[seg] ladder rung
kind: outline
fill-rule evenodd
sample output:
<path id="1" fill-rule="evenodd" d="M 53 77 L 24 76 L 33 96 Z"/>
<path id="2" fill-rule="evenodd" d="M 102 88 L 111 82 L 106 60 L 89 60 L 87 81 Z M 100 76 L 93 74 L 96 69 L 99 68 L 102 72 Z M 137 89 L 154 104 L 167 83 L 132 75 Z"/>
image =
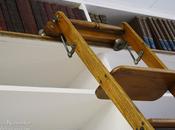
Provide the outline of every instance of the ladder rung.
<path id="1" fill-rule="evenodd" d="M 161 97 L 168 89 L 172 88 L 175 84 L 175 71 L 166 70 L 162 69 L 152 68 L 136 67 L 126 66 L 120 66 L 113 69 L 111 73 L 117 82 L 122 86 L 125 91 L 129 96 L 132 100 L 146 100 L 146 101 L 150 100 L 155 100 Z M 107 95 L 105 93 L 101 87 L 99 86 L 96 91 L 96 94 L 98 98 L 103 99 L 108 99 Z"/>

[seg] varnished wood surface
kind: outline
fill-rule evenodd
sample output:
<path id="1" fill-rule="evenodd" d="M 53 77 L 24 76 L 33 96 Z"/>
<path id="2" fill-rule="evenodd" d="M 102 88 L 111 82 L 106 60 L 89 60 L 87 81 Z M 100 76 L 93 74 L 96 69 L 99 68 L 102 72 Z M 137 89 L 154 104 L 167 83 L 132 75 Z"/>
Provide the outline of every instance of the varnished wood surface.
<path id="1" fill-rule="evenodd" d="M 72 44 L 76 45 L 76 52 L 92 74 L 93 74 L 96 79 L 105 91 L 108 96 L 112 100 L 115 105 L 120 111 L 133 128 L 134 129 L 142 127 L 146 130 L 154 130 L 154 129 L 150 124 L 139 111 L 138 111 L 133 103 L 126 93 L 125 93 L 120 85 L 119 85 L 108 71 L 97 57 L 94 52 L 90 49 L 88 45 L 81 35 L 75 28 L 70 21 L 63 13 L 57 11 L 56 15 L 59 19 L 60 20 L 55 23 L 52 24 L 56 25 L 59 29 L 55 28 L 52 29 L 53 32 L 58 33 L 62 32 L 66 38 L 66 39 L 71 42 L 68 44 Z"/>
<path id="2" fill-rule="evenodd" d="M 150 68 L 137 67 L 125 66 L 119 66 L 112 70 L 111 74 L 112 74 L 116 81 L 122 86 L 125 91 L 129 96 L 132 100 L 141 100 L 148 101 L 155 100 L 159 98 L 170 88 L 175 85 L 175 71 L 166 70 L 162 69 Z M 107 95 L 105 93 L 101 87 L 99 86 L 100 87 L 96 90 L 96 94 L 98 98 L 103 99 L 108 99 Z"/>
<path id="3" fill-rule="evenodd" d="M 153 127 L 158 128 L 174 128 L 175 130 L 175 119 L 150 119 L 148 120 L 152 125 Z"/>

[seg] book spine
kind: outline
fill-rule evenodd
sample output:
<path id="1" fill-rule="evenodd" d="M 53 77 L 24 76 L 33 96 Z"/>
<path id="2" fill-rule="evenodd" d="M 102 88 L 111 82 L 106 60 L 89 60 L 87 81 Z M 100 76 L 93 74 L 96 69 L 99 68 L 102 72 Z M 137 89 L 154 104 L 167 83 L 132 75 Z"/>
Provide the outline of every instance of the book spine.
<path id="1" fill-rule="evenodd" d="M 7 28 L 4 17 L 3 12 L 1 6 L 0 7 L 0 26 L 1 30 L 5 30 L 6 32 Z"/>
<path id="2" fill-rule="evenodd" d="M 146 21 L 146 20 L 145 16 L 142 20 L 143 20 L 143 23 L 145 27 L 146 33 L 147 31 L 148 40 L 152 49 L 156 49 L 155 42 L 152 35 L 149 27 Z"/>
<path id="3" fill-rule="evenodd" d="M 163 19 L 162 20 L 162 21 L 165 26 L 167 30 L 168 39 L 169 39 L 172 50 L 175 51 L 175 39 L 173 39 L 173 32 L 171 30 L 167 20 Z"/>
<path id="4" fill-rule="evenodd" d="M 24 32 L 24 30 L 21 18 L 19 15 L 18 9 L 17 8 L 16 1 L 14 0 L 6 0 L 6 3 L 9 13 L 12 23 L 13 27 L 14 27 L 14 31 L 19 32 Z"/>
<path id="5" fill-rule="evenodd" d="M 73 8 L 67 7 L 66 8 L 68 14 L 68 18 L 73 19 L 75 19 L 75 16 L 72 9 Z"/>
<path id="6" fill-rule="evenodd" d="M 165 43 L 169 45 L 171 49 L 168 50 L 172 50 L 171 45 L 172 41 L 168 33 L 167 29 L 164 24 L 162 20 L 163 19 L 157 19 L 157 24 L 160 26 L 161 30 L 162 31 L 165 38 L 164 37 L 164 42 L 167 42 Z"/>
<path id="7" fill-rule="evenodd" d="M 23 23 L 25 32 L 28 33 L 36 34 L 38 32 L 37 29 L 34 17 L 33 18 L 33 14 L 31 8 L 31 7 L 28 0 L 17 0 L 16 3 L 17 1 L 17 6 L 19 10 L 20 15 Z"/>
<path id="8" fill-rule="evenodd" d="M 54 3 L 51 4 L 52 11 L 53 9 L 53 14 L 55 14 L 58 10 L 58 6 Z"/>
<path id="9" fill-rule="evenodd" d="M 172 20 L 168 20 L 168 23 L 172 32 L 173 32 L 173 37 L 175 37 L 175 30 L 172 23 Z"/>
<path id="10" fill-rule="evenodd" d="M 140 36 L 146 44 L 147 46 L 151 48 L 150 43 L 149 45 L 149 40 L 147 35 L 145 29 L 142 19 L 139 17 L 134 18 L 136 19 L 136 22 L 137 26 L 135 26 L 139 28 L 138 29 Z"/>
<path id="11" fill-rule="evenodd" d="M 89 15 L 91 19 L 92 22 L 96 22 L 95 15 L 96 14 L 90 13 L 89 14 Z"/>
<path id="12" fill-rule="evenodd" d="M 85 14 L 83 10 L 81 9 L 79 9 L 80 19 L 83 20 L 87 21 L 86 15 Z"/>
<path id="13" fill-rule="evenodd" d="M 67 6 L 60 5 L 56 5 L 59 6 L 60 11 L 61 11 L 68 17 L 69 17 L 66 7 Z"/>
<path id="14" fill-rule="evenodd" d="M 53 11 L 50 3 L 46 2 L 44 2 L 44 6 L 47 16 L 48 20 L 52 20 L 53 16 Z"/>
<path id="15" fill-rule="evenodd" d="M 102 23 L 107 24 L 107 17 L 104 15 L 99 15 L 100 19 Z"/>
<path id="16" fill-rule="evenodd" d="M 151 17 L 149 17 L 146 19 L 148 24 L 150 27 L 150 29 L 152 33 L 154 40 L 155 38 L 156 44 L 156 48 L 161 49 L 161 50 L 165 48 L 164 44 L 160 36 L 154 23 Z"/>
<path id="17" fill-rule="evenodd" d="M 73 8 L 72 10 L 74 14 L 75 18 L 75 19 L 82 20 L 81 16 L 80 15 L 79 9 L 77 8 Z"/>
<path id="18" fill-rule="evenodd" d="M 160 28 L 160 27 L 157 22 L 157 19 L 156 18 L 152 18 L 153 22 L 155 25 L 160 36 L 160 37 L 163 42 L 162 41 L 163 48 L 164 50 L 171 51 L 171 48 L 164 35 L 161 29 Z"/>
<path id="19" fill-rule="evenodd" d="M 9 13 L 8 8 L 7 8 L 5 0 L 0 0 L 0 4 L 2 8 L 2 11 L 4 15 L 5 21 L 7 28 L 8 31 L 15 31 L 13 27 L 11 19 Z"/>
<path id="20" fill-rule="evenodd" d="M 99 15 L 95 14 L 94 13 L 95 19 L 95 20 L 97 23 L 101 23 L 101 21 Z"/>
<path id="21" fill-rule="evenodd" d="M 44 26 L 44 22 L 43 24 L 41 13 L 40 14 L 39 2 L 35 0 L 30 0 L 31 8 L 32 6 L 32 11 L 34 15 L 35 21 L 36 21 L 38 30 L 43 29 Z"/>
<path id="22" fill-rule="evenodd" d="M 43 26 L 47 24 L 48 20 L 48 19 L 45 8 L 44 7 L 44 3 L 40 1 L 38 1 L 39 11 L 41 15 L 42 23 L 43 21 Z"/>

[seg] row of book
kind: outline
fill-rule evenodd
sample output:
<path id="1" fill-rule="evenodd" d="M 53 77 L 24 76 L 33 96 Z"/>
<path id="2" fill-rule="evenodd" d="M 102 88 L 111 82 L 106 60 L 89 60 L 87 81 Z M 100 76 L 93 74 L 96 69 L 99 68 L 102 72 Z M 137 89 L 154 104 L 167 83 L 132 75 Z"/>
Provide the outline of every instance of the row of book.
<path id="1" fill-rule="evenodd" d="M 155 49 L 157 49 L 169 51 L 175 51 L 175 21 L 167 19 L 151 17 L 135 17 L 134 19 L 130 21 L 130 24 L 132 27 L 150 48 Z"/>
<path id="2" fill-rule="evenodd" d="M 107 17 L 104 15 L 98 15 L 93 13 L 89 13 L 89 17 L 90 16 L 92 22 L 102 23 L 107 24 Z"/>
<path id="3" fill-rule="evenodd" d="M 54 3 L 50 3 L 36 0 L 0 0 L 0 29 L 2 30 L 9 31 L 26 33 L 37 34 L 39 30 L 43 28 L 46 25 L 47 21 L 51 20 L 53 16 L 53 14 L 57 11 L 62 11 L 66 14 L 68 18 L 72 19 L 87 20 L 83 10 L 76 8 L 72 8 Z"/>

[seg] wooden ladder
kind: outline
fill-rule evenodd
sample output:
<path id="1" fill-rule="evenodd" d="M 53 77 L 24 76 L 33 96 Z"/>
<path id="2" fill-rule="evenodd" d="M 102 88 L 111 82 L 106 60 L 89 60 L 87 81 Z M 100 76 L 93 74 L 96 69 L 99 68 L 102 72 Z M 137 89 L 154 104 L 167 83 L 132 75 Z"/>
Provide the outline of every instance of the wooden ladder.
<path id="1" fill-rule="evenodd" d="M 132 29 L 127 23 L 122 23 L 122 27 L 115 27 L 111 29 L 122 31 L 122 35 L 112 33 L 114 34 L 109 35 L 106 33 L 98 31 L 92 31 L 91 29 L 83 30 L 84 22 L 80 21 L 79 24 L 83 27 L 76 29 L 77 25 L 75 20 L 70 20 L 61 12 L 56 12 L 53 21 L 48 22 L 44 30 L 45 33 L 49 36 L 60 39 L 60 35 L 63 42 L 68 53 L 68 56 L 71 57 L 74 51 L 75 51 L 87 67 L 92 74 L 96 79 L 100 85 L 99 89 L 97 89 L 97 97 L 102 98 L 105 96 L 110 99 L 123 115 L 132 127 L 135 130 L 155 130 L 152 126 L 144 117 L 139 111 L 133 103 L 131 99 L 133 99 L 130 92 L 128 97 L 128 91 L 124 90 L 123 87 L 117 78 L 115 80 L 115 76 L 112 76 L 113 74 L 109 72 L 88 45 L 85 39 L 90 42 L 93 34 L 94 35 L 93 40 L 98 42 L 98 39 L 105 40 L 106 37 L 109 42 L 114 39 L 120 38 L 127 42 L 136 52 L 143 51 L 142 60 L 152 69 L 127 67 L 126 66 L 116 69 L 115 72 L 120 73 L 119 78 L 122 74 L 126 76 L 129 71 L 133 76 L 138 78 L 138 74 L 142 76 L 149 74 L 156 74 L 159 78 L 159 80 L 166 80 L 167 84 L 171 81 L 171 85 L 173 80 L 175 81 L 175 79 L 170 80 L 172 81 L 167 80 L 170 76 L 168 75 L 172 75 L 175 77 L 175 72 L 169 71 L 167 68 L 151 50 L 145 45 L 143 41 Z M 109 25 L 103 26 L 96 26 L 101 24 L 97 24 L 86 22 L 89 29 L 90 28 L 95 27 L 100 30 L 101 29 L 109 31 L 108 28 L 113 27 Z M 174 88 L 172 85 L 170 89 L 169 89 L 174 95 Z M 159 94 L 150 98 L 151 99 L 160 97 L 160 92 Z M 161 78 L 162 75 L 167 75 L 167 78 Z M 143 78 L 143 82 L 149 78 L 147 75 L 147 79 Z M 128 78 L 130 83 L 133 79 L 130 80 L 130 77 L 126 77 Z M 144 99 L 143 95 L 142 97 L 137 97 L 140 99 Z M 165 88 L 160 91 L 165 92 Z M 70 46 L 71 50 L 67 47 Z M 149 98 L 148 96 L 145 98 Z"/>

